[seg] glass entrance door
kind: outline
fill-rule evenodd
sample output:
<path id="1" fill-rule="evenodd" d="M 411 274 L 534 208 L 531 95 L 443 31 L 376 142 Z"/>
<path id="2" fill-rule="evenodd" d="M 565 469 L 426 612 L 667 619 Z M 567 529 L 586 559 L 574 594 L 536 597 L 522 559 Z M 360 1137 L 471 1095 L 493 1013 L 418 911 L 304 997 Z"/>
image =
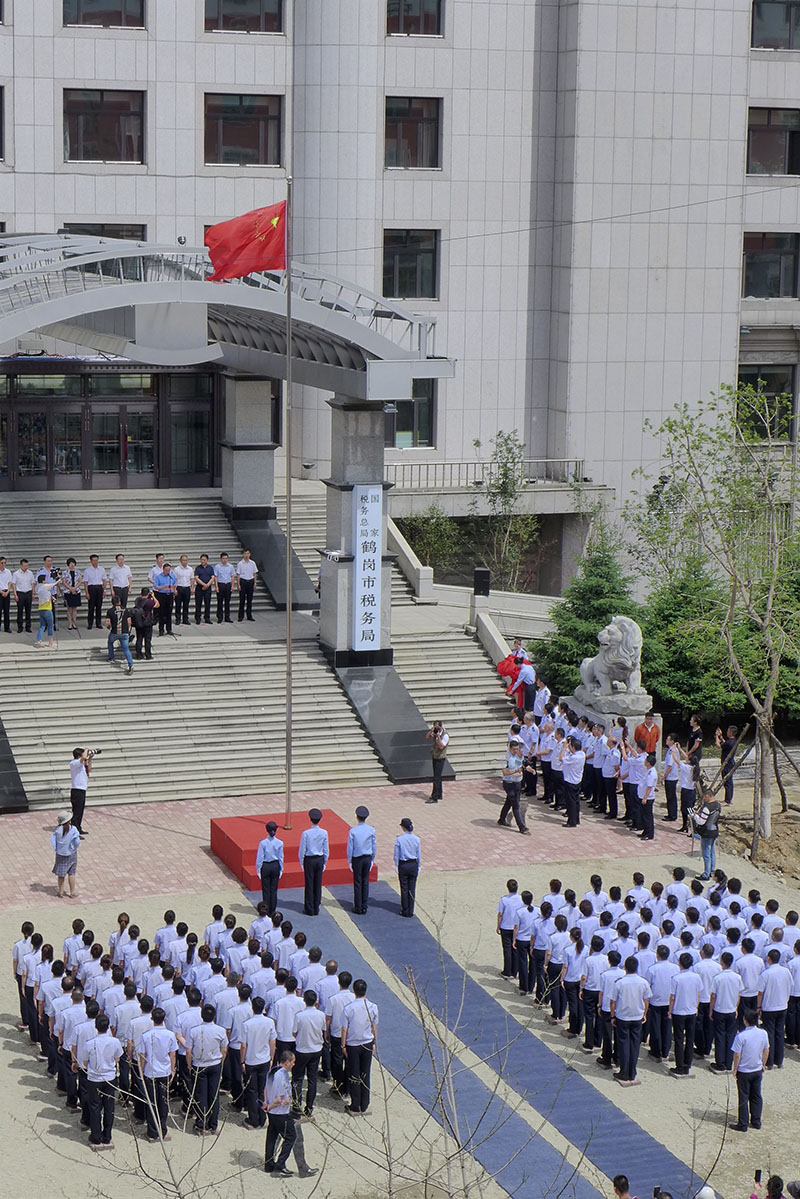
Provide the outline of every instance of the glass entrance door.
<path id="1" fill-rule="evenodd" d="M 92 404 L 88 423 L 89 433 L 88 457 L 90 462 L 90 484 L 92 488 L 146 488 L 155 486 L 155 448 L 156 416 L 155 405 L 120 405 Z"/>
<path id="2" fill-rule="evenodd" d="M 79 404 L 50 411 L 43 406 L 18 410 L 15 415 L 17 451 L 17 486 L 22 490 L 78 489 L 83 485 L 82 412 Z"/>

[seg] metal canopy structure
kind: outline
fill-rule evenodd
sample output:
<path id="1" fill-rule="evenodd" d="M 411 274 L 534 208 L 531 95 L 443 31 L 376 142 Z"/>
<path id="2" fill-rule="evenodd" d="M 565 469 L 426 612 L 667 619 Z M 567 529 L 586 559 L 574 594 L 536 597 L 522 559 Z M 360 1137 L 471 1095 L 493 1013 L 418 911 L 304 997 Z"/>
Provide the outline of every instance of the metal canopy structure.
<path id="1" fill-rule="evenodd" d="M 37 331 L 96 350 L 153 365 L 182 366 L 212 362 L 235 369 L 282 378 L 286 375 L 286 277 L 284 272 L 251 274 L 244 279 L 218 283 L 206 281 L 210 266 L 205 248 L 172 246 L 95 237 L 60 234 L 0 237 L 0 344 Z M 453 364 L 435 356 L 435 318 L 419 316 L 351 283 L 292 262 L 292 371 L 295 382 L 368 400 L 369 363 L 402 363 L 409 378 L 445 377 L 453 374 Z"/>

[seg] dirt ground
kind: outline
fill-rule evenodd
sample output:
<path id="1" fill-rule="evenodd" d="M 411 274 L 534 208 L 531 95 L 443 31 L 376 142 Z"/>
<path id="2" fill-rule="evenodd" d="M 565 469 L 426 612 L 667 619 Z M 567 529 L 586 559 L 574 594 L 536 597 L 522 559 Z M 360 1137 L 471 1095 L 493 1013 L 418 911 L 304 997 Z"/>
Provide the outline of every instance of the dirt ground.
<path id="1" fill-rule="evenodd" d="M 783 778 L 789 805 L 789 812 L 780 812 L 780 795 L 776 786 L 774 789 L 772 812 L 772 831 L 769 840 L 759 840 L 757 867 L 766 873 L 797 882 L 800 881 L 800 779 L 797 786 L 789 778 Z M 724 808 L 720 829 L 719 850 L 750 860 L 753 831 L 752 788 L 741 784 L 736 788 L 734 808 Z"/>

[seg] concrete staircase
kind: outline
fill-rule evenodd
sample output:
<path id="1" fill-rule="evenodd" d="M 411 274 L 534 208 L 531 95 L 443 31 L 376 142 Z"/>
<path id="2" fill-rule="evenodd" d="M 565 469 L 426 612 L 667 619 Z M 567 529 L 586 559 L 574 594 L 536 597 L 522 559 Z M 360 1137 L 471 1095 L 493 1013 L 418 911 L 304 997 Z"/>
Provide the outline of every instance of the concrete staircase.
<path id="1" fill-rule="evenodd" d="M 326 501 L 324 487 L 317 485 L 321 490 L 311 492 L 311 484 L 303 483 L 303 490 L 293 497 L 293 544 L 294 550 L 312 581 L 316 579 L 319 570 L 320 558 L 319 550 L 326 548 Z M 401 605 L 408 606 L 414 604 L 414 592 L 412 586 L 398 567 L 394 564 L 391 574 L 391 600 L 393 606 Z M 285 496 L 280 496 L 275 499 L 278 521 L 285 532 L 286 526 L 286 505 Z"/>
<path id="2" fill-rule="evenodd" d="M 88 565 L 89 555 L 96 552 L 107 571 L 113 564 L 116 552 L 123 552 L 133 574 L 133 597 L 145 582 L 156 552 L 164 552 L 173 567 L 185 552 L 192 567 L 198 565 L 201 552 L 207 553 L 213 566 L 224 549 L 234 564 L 241 558 L 241 548 L 217 496 L 206 491 L 69 492 L 32 493 L 0 496 L 0 540 L 12 570 L 17 568 L 21 556 L 27 556 L 34 573 L 46 552 L 53 556 L 55 565 L 63 569 L 68 555 L 76 557 L 79 570 Z M 259 583 L 254 594 L 255 613 L 275 610 L 266 588 Z"/>
<path id="3" fill-rule="evenodd" d="M 116 803 L 278 792 L 284 788 L 284 648 L 278 643 L 206 636 L 196 652 L 187 651 L 187 643 L 157 638 L 153 662 L 136 663 L 133 675 L 124 674 L 124 663 L 108 664 L 103 639 L 73 645 L 62 642 L 58 652 L 24 646 L 4 649 L 0 658 L 4 694 L 3 721 L 31 807 L 62 806 L 69 796 L 69 764 L 75 744 L 97 746 L 104 750 L 91 775 L 90 798 L 93 802 Z M 294 656 L 294 781 L 300 789 L 378 785 L 388 781 L 335 677 L 313 642 L 298 643 Z"/>
<path id="4" fill-rule="evenodd" d="M 460 629 L 434 633 L 393 633 L 394 664 L 402 680 L 426 720 L 442 719 L 451 738 L 447 756 L 459 778 L 479 778 L 497 774 L 506 749 L 506 737 L 512 714 L 511 706 L 504 694 L 504 686 L 490 659 L 476 639 L 466 636 Z"/>

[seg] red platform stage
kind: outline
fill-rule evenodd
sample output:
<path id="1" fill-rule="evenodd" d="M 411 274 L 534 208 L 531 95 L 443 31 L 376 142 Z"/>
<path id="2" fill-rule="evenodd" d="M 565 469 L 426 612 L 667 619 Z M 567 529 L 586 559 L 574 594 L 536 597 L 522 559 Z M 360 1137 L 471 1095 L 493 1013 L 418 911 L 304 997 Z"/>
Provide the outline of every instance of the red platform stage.
<path id="1" fill-rule="evenodd" d="M 284 843 L 284 870 L 279 885 L 281 889 L 302 887 L 304 883 L 303 871 L 298 858 L 299 843 L 303 831 L 311 826 L 307 811 L 292 816 L 292 830 L 283 829 L 285 813 L 211 819 L 210 825 L 210 842 L 212 851 L 250 891 L 261 891 L 261 881 L 255 870 L 256 856 L 259 842 L 266 836 L 265 825 L 271 819 L 278 825 L 277 837 Z M 345 821 L 331 810 L 323 810 L 322 826 L 329 834 L 330 854 L 323 878 L 324 885 L 346 884 L 352 881 L 352 874 L 347 862 L 346 850 L 349 827 Z M 371 881 L 377 881 L 377 867 L 373 866 L 370 876 Z"/>

